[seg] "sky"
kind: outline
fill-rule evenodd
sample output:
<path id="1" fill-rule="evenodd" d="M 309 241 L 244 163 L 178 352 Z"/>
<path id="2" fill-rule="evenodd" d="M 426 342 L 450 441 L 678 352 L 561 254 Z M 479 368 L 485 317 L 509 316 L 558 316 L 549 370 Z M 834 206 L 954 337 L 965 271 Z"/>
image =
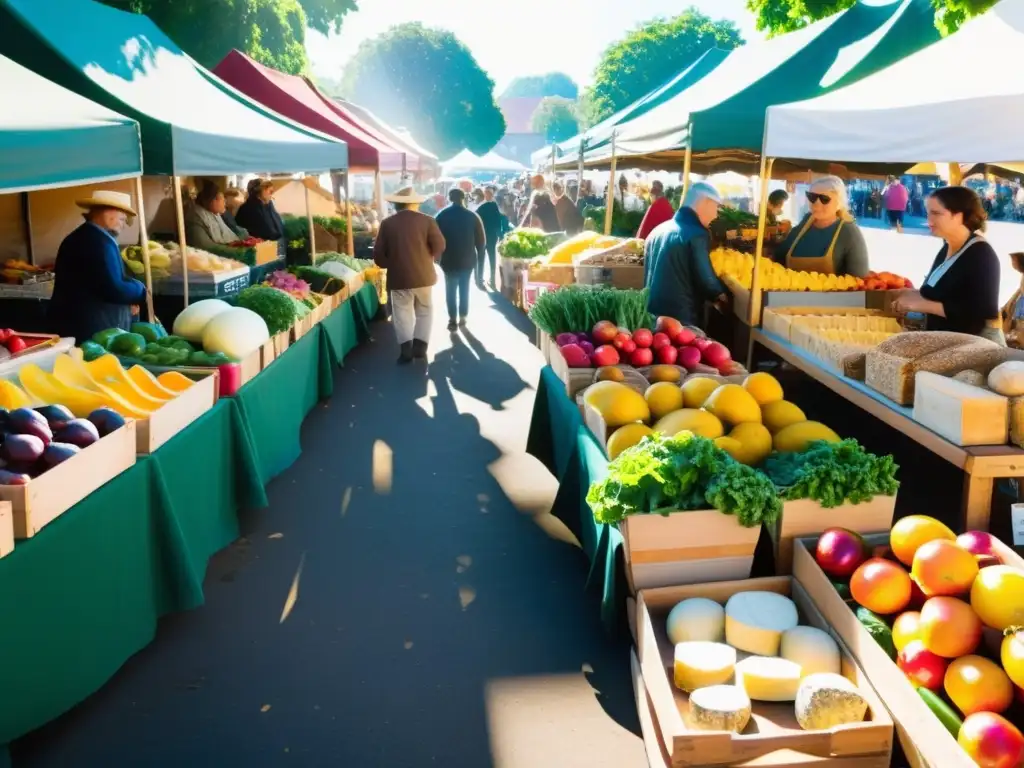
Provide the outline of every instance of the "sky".
<path id="1" fill-rule="evenodd" d="M 483 68 L 492 76 L 499 94 L 515 77 L 558 71 L 566 72 L 580 85 L 589 84 L 595 67 L 604 49 L 638 24 L 654 18 L 674 16 L 687 6 L 694 6 L 714 19 L 723 18 L 735 21 L 746 41 L 762 37 L 755 29 L 753 15 L 745 7 L 745 0 L 542 0 L 515 0 L 503 3 L 492 0 L 359 0 L 362 9 L 346 16 L 341 34 L 328 37 L 310 31 L 307 35 L 307 48 L 315 75 L 337 79 L 362 40 L 376 36 L 397 23 L 417 20 L 428 26 L 449 29 L 467 45 Z"/>

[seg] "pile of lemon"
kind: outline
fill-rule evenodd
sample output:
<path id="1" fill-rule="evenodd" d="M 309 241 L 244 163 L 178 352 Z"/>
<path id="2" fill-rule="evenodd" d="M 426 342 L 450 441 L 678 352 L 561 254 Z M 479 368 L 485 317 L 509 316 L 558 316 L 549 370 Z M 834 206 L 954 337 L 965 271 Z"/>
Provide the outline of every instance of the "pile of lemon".
<path id="1" fill-rule="evenodd" d="M 858 278 L 848 275 L 827 275 L 815 272 L 802 272 L 788 269 L 782 265 L 767 258 L 761 258 L 758 267 L 760 288 L 766 291 L 841 291 L 861 290 L 862 283 Z M 727 248 L 718 248 L 713 251 L 710 256 L 713 269 L 720 278 L 728 277 L 746 289 L 751 289 L 754 263 L 754 255 Z"/>

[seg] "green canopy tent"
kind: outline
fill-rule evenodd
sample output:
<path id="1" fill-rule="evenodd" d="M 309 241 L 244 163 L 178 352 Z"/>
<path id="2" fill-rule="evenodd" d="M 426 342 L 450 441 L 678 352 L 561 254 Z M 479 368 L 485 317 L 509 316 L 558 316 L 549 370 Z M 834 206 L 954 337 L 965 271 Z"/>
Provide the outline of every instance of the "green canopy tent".
<path id="1" fill-rule="evenodd" d="M 663 167 L 672 162 L 686 162 L 689 155 L 707 171 L 732 170 L 755 172 L 759 161 L 766 111 L 768 106 L 811 98 L 847 86 L 940 39 L 934 24 L 934 9 L 929 0 L 896 0 L 884 5 L 869 5 L 863 2 L 792 33 L 736 48 L 708 75 L 665 102 L 616 127 L 612 141 L 588 150 L 583 161 L 590 168 L 609 168 L 617 160 L 638 167 Z"/>
<path id="2" fill-rule="evenodd" d="M 137 123 L 53 83 L 0 55 L 0 99 L 7 104 L 19 104 L 19 108 L 6 110 L 0 118 L 0 193 L 6 194 L 141 176 L 142 162 Z"/>

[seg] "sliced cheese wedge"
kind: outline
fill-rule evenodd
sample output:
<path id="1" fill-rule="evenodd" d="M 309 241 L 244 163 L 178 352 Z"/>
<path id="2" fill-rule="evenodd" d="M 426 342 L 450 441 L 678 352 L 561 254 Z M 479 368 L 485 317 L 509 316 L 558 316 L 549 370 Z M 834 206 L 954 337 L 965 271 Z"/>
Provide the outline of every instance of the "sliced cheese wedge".
<path id="1" fill-rule="evenodd" d="M 779 656 L 800 665 L 802 676 L 825 672 L 837 674 L 841 671 L 841 659 L 840 650 L 834 639 L 826 632 L 815 627 L 805 626 L 797 626 L 782 633 Z"/>
<path id="2" fill-rule="evenodd" d="M 675 685 L 683 691 L 690 692 L 703 687 L 731 682 L 736 664 L 736 649 L 722 643 L 702 641 L 681 642 L 675 646 L 674 679 Z"/>
<path id="3" fill-rule="evenodd" d="M 761 656 L 774 656 L 778 654 L 783 632 L 799 625 L 796 605 L 788 598 L 773 592 L 751 591 L 737 593 L 730 597 L 725 607 L 726 621 L 726 642 L 737 649 Z"/>
<path id="4" fill-rule="evenodd" d="M 801 667 L 794 662 L 776 657 L 751 656 L 735 664 L 735 675 L 736 685 L 741 686 L 752 700 L 777 702 L 794 700 L 801 681 Z"/>
<path id="5" fill-rule="evenodd" d="M 750 720 L 752 708 L 751 701 L 742 688 L 734 685 L 714 685 L 696 690 L 689 696 L 689 712 L 686 719 L 689 727 L 695 730 L 713 730 L 742 732 Z"/>

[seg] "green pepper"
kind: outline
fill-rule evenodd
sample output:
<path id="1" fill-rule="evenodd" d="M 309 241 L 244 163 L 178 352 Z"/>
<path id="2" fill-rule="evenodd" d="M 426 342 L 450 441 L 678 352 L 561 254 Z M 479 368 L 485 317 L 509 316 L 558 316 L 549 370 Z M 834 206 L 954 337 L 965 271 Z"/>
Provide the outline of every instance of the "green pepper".
<path id="1" fill-rule="evenodd" d="M 116 354 L 137 358 L 144 354 L 146 349 L 147 343 L 144 337 L 135 333 L 121 333 L 113 338 L 108 346 L 108 350 Z"/>
<path id="2" fill-rule="evenodd" d="M 855 613 L 858 620 L 892 660 L 896 659 L 897 654 L 890 627 L 883 619 L 866 608 L 858 607 Z"/>
<path id="3" fill-rule="evenodd" d="M 135 322 L 130 327 L 130 332 L 138 334 L 144 337 L 147 342 L 153 342 L 167 335 L 163 327 L 155 323 L 143 322 Z"/>
<path id="4" fill-rule="evenodd" d="M 927 688 L 920 687 L 916 689 L 919 695 L 931 711 L 954 738 L 958 737 L 963 721 L 955 711 L 935 693 Z"/>
<path id="5" fill-rule="evenodd" d="M 80 346 L 83 352 L 84 359 L 86 362 L 90 362 L 106 354 L 106 349 L 100 344 L 92 340 L 88 340 L 83 342 Z"/>
<path id="6" fill-rule="evenodd" d="M 118 336 L 125 334 L 124 330 L 120 328 L 110 328 L 100 331 L 93 335 L 92 340 L 107 350 L 110 350 L 110 346 L 113 340 Z"/>

